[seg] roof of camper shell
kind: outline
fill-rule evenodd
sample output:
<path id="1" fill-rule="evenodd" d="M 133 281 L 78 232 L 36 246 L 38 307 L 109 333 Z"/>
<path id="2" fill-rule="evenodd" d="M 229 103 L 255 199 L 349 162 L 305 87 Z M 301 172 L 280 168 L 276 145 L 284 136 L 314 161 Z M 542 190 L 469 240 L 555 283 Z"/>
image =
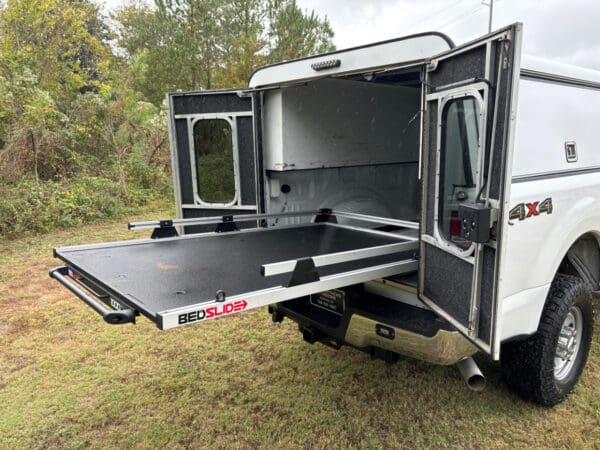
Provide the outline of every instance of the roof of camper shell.
<path id="1" fill-rule="evenodd" d="M 399 38 L 313 56 L 273 64 L 259 68 L 252 74 L 249 83 L 249 88 L 280 84 L 292 81 L 307 80 L 342 73 L 380 68 L 396 64 L 399 62 L 408 63 L 412 61 L 417 62 L 448 50 L 454 47 L 452 40 L 444 34 L 436 32 L 429 32 Z M 322 63 L 332 63 L 335 65 L 322 73 L 312 66 Z"/>
<path id="2" fill-rule="evenodd" d="M 453 41 L 446 35 L 436 32 L 417 34 L 313 56 L 273 64 L 259 68 L 252 74 L 249 83 L 250 88 L 269 86 L 359 71 L 367 71 L 399 64 L 419 63 L 424 60 L 448 51 L 454 47 Z M 530 77 L 552 78 L 569 83 L 593 85 L 600 88 L 600 71 L 580 67 L 529 55 L 523 55 L 521 59 L 521 75 Z M 326 71 L 321 73 L 314 65 L 319 63 L 334 64 Z"/>

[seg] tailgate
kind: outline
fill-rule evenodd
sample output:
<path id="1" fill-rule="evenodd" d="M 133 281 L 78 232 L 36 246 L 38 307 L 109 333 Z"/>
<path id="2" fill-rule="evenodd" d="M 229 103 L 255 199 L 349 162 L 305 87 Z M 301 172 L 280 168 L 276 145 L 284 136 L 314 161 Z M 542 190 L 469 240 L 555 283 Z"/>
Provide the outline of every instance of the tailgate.
<path id="1" fill-rule="evenodd" d="M 109 320 L 104 315 L 109 311 L 93 306 L 95 297 L 114 309 L 125 311 L 130 315 L 140 313 L 156 323 L 160 329 L 167 329 L 357 283 L 416 270 L 416 241 L 396 234 L 329 223 L 311 223 L 287 227 L 261 228 L 223 233 L 209 233 L 168 238 L 129 241 L 92 245 L 57 248 L 53 253 L 67 265 L 51 274 L 113 324 L 134 320 Z M 82 286 L 88 293 L 76 292 Z"/>

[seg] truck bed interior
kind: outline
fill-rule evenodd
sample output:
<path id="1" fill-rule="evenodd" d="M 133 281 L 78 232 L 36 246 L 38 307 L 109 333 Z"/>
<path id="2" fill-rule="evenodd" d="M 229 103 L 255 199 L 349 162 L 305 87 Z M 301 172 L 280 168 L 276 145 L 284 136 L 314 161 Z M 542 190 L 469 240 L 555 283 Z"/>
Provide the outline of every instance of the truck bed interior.
<path id="1" fill-rule="evenodd" d="M 327 78 L 264 93 L 264 157 L 267 212 L 298 211 L 326 208 L 413 221 L 418 221 L 419 201 L 418 180 L 422 90 L 419 72 L 392 71 L 377 73 L 364 73 L 342 78 Z M 295 217 L 277 223 L 296 223 L 307 219 Z"/>

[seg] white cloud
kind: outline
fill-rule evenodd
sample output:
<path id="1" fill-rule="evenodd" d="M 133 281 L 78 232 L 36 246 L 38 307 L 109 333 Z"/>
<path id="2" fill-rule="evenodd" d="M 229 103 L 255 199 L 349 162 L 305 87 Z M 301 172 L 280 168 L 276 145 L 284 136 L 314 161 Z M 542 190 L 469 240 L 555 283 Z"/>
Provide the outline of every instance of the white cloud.
<path id="1" fill-rule="evenodd" d="M 475 38 L 487 32 L 489 8 L 477 0 L 296 0 L 303 9 L 314 9 L 318 14 L 329 18 L 336 33 L 335 43 L 339 48 L 343 48 L 424 31 L 440 31 L 446 33 L 458 44 Z M 524 22 L 524 52 L 530 54 L 593 68 L 600 69 L 600 34 L 596 31 L 600 20 L 600 3 L 596 0 L 572 0 L 568 2 L 561 0 L 495 0 L 493 25 L 495 29 L 517 21 Z"/>

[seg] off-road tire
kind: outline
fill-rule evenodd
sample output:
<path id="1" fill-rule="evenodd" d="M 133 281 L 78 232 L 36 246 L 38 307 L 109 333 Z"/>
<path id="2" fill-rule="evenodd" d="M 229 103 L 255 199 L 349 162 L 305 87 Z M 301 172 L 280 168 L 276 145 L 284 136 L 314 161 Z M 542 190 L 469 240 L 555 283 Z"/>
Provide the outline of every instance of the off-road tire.
<path id="1" fill-rule="evenodd" d="M 537 332 L 526 339 L 503 344 L 501 351 L 501 361 L 503 378 L 511 390 L 523 398 L 545 406 L 553 406 L 563 401 L 574 389 L 586 364 L 593 334 L 594 311 L 590 291 L 581 278 L 561 274 L 557 274 L 550 288 Z M 573 305 L 579 309 L 583 320 L 579 346 L 571 367 L 560 381 L 555 375 L 554 362 L 559 337 L 564 322 Z"/>

